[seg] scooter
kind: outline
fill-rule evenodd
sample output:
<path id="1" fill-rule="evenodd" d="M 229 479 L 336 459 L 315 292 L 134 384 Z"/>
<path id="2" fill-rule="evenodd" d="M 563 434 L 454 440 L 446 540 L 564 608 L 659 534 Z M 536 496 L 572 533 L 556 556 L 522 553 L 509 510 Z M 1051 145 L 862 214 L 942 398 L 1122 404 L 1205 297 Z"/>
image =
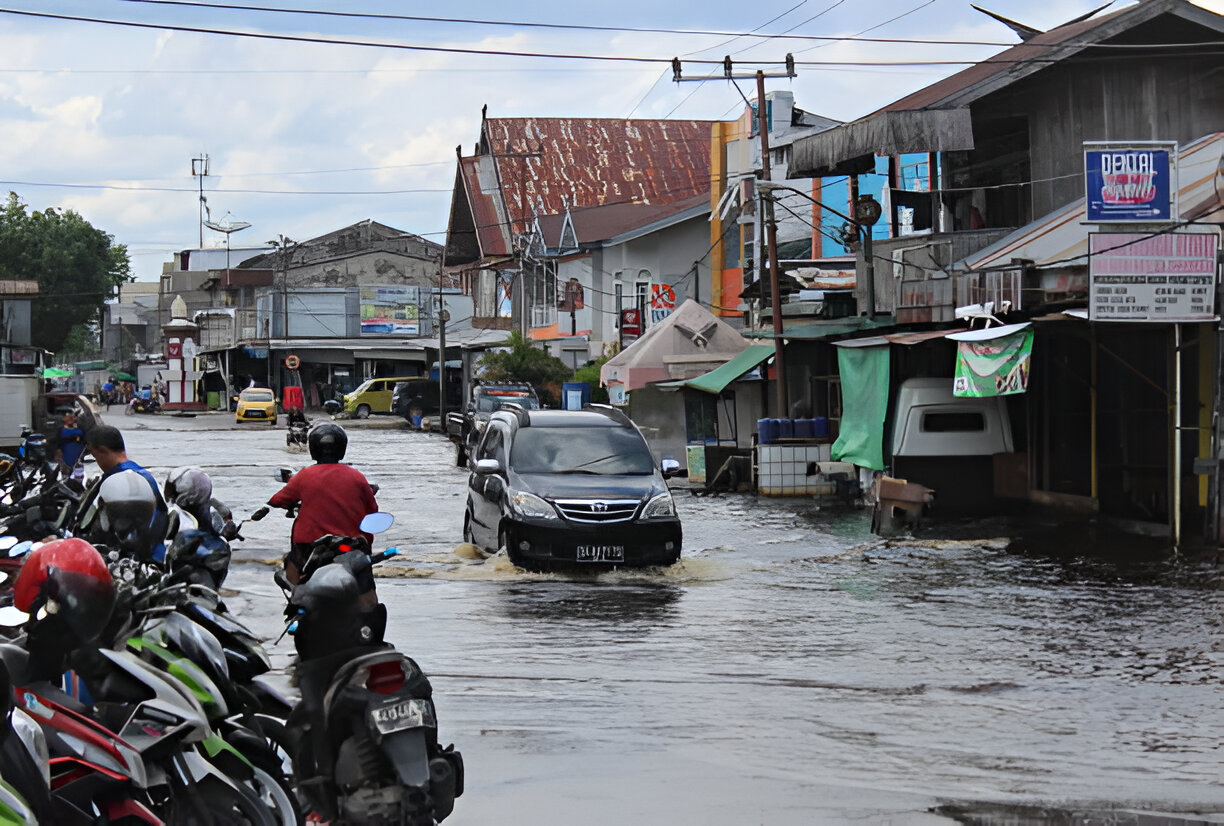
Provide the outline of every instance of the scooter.
<path id="1" fill-rule="evenodd" d="M 303 451 L 307 449 L 308 443 L 308 432 L 310 425 L 309 421 L 300 409 L 291 409 L 288 413 L 288 429 L 286 435 L 286 446 L 288 450 Z"/>
<path id="2" fill-rule="evenodd" d="M 398 553 L 394 548 L 372 555 L 365 538 L 328 536 L 315 541 L 295 587 L 280 570 L 275 578 L 287 596 L 287 632 L 293 634 L 299 657 L 297 673 L 302 699 L 289 718 L 288 729 L 298 737 L 292 754 L 300 792 L 317 814 L 337 824 L 386 824 L 432 826 L 449 815 L 463 790 L 464 774 L 462 756 L 451 746 L 439 748 L 431 685 L 417 663 L 383 641 L 387 611 L 373 593 L 372 565 Z M 370 514 L 360 525 L 364 533 L 381 533 L 394 519 L 388 514 Z"/>

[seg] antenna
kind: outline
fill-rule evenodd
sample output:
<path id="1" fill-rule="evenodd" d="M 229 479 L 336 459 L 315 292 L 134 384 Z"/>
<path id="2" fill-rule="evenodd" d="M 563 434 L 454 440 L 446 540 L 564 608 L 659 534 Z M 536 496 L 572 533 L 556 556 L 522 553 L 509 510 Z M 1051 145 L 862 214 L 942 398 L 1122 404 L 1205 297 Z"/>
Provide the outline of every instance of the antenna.
<path id="1" fill-rule="evenodd" d="M 252 225 L 248 222 L 240 221 L 236 221 L 229 219 L 230 214 L 228 211 L 219 223 L 209 220 L 202 220 L 202 226 L 206 226 L 210 229 L 225 234 L 226 242 L 226 272 L 228 281 L 230 270 L 230 237 L 232 233 L 248 228 Z"/>
<path id="2" fill-rule="evenodd" d="M 209 156 L 205 153 L 198 157 L 192 159 L 192 176 L 199 179 L 200 230 L 200 240 L 199 244 L 201 249 L 203 248 L 203 231 L 205 223 L 204 214 L 207 204 L 203 191 L 205 177 L 209 176 Z"/>

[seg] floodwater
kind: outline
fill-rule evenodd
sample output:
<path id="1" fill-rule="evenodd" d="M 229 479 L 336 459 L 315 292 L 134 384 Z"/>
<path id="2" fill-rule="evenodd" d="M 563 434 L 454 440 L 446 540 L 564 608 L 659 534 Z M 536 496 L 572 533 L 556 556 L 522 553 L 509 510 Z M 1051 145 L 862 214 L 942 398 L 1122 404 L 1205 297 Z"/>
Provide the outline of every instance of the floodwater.
<path id="1" fill-rule="evenodd" d="M 387 638 L 418 661 L 433 681 L 442 742 L 454 742 L 466 757 L 467 788 L 448 824 L 555 825 L 897 823 L 1224 823 L 1220 562 L 1215 554 L 1172 557 L 1158 549 L 1122 549 L 1105 540 L 1056 532 L 1012 542 L 1005 525 L 978 525 L 975 540 L 879 541 L 868 533 L 868 516 L 802 500 L 765 500 L 746 495 L 703 497 L 676 491 L 685 533 L 683 560 L 671 569 L 580 577 L 521 573 L 504 561 L 459 553 L 466 473 L 454 467 L 454 447 L 439 436 L 376 426 L 351 427 L 349 460 L 381 486 L 379 503 L 398 520 L 378 543 L 400 547 L 403 558 L 384 565 L 379 590 L 391 616 Z M 112 417 L 127 435 L 130 456 L 159 474 L 178 464 L 199 464 L 213 477 L 217 494 L 240 514 L 250 512 L 277 490 L 276 466 L 305 466 L 309 457 L 285 452 L 283 428 L 235 427 L 225 415 Z M 244 528 L 228 583 L 228 604 L 270 638 L 279 634 L 281 601 L 268 564 L 286 550 L 290 521 L 274 514 Z M 282 641 L 276 662 L 286 664 L 292 648 Z"/>

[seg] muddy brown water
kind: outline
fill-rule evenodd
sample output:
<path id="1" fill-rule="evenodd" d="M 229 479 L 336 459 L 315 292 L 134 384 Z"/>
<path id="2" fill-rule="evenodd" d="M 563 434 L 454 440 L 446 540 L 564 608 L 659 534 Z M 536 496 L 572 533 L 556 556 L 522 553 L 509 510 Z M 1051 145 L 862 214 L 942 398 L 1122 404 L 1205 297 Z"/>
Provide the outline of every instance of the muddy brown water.
<path id="1" fill-rule="evenodd" d="M 1224 822 L 1220 560 L 1213 554 L 1170 555 L 1155 547 L 1114 554 L 1109 540 L 1056 529 L 1015 541 L 1015 525 L 982 523 L 954 540 L 879 541 L 868 533 L 868 516 L 806 501 L 676 494 L 685 532 L 683 560 L 671 569 L 584 577 L 528 574 L 459 549 L 466 473 L 454 467 L 453 445 L 438 436 L 390 428 L 352 427 L 349 459 L 381 487 L 379 503 L 398 518 L 379 543 L 400 547 L 403 557 L 386 565 L 378 588 L 391 616 L 387 637 L 419 662 L 433 680 L 443 742 L 454 742 L 467 759 L 467 788 L 448 824 L 692 824 Z M 190 419 L 111 417 L 128 437 L 129 455 L 159 475 L 178 464 L 198 464 L 213 476 L 217 494 L 241 514 L 250 512 L 277 490 L 276 466 L 302 467 L 309 458 L 285 450 L 283 429 L 237 428 L 223 415 Z M 245 527 L 227 586 L 229 605 L 270 638 L 279 634 L 282 601 L 271 580 L 271 564 L 285 548 L 291 522 L 275 514 Z M 282 641 L 274 658 L 283 668 L 293 649 Z"/>

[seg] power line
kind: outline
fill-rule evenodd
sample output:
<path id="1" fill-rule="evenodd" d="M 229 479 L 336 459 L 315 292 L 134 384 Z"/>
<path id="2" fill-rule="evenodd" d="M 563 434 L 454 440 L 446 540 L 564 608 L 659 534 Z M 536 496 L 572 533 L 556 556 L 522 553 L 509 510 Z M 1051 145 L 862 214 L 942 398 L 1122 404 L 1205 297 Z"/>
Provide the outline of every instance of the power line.
<path id="1" fill-rule="evenodd" d="M 266 195 L 331 195 L 344 196 L 367 195 L 394 195 L 453 192 L 453 188 L 437 189 L 370 190 L 269 190 L 217 188 L 204 190 L 209 193 L 253 194 Z M 0 185 L 7 186 L 45 187 L 56 188 L 142 192 L 197 192 L 194 188 L 127 186 L 100 184 L 85 184 L 20 181 L 0 181 Z"/>
<path id="2" fill-rule="evenodd" d="M 129 3 L 156 6 L 189 7 L 217 10 L 251 11 L 264 13 L 387 21 L 418 22 L 604 32 L 662 34 L 710 37 L 729 37 L 733 39 L 752 37 L 773 39 L 814 40 L 834 42 L 855 41 L 859 42 L 928 45 L 957 45 L 1013 47 L 1016 43 L 982 40 L 949 40 L 894 38 L 862 38 L 862 34 L 882 27 L 917 11 L 936 0 L 926 0 L 919 6 L 856 34 L 847 36 L 790 34 L 794 28 L 812 21 L 846 1 L 840 0 L 818 14 L 781 33 L 759 33 L 759 27 L 749 32 L 735 32 L 716 30 L 674 29 L 655 27 L 608 26 L 587 24 L 548 23 L 471 18 L 458 18 L 292 8 L 282 8 L 253 5 L 199 2 L 195 0 L 118 0 Z M 1133 48 L 1135 44 L 1113 44 L 1068 40 L 1058 44 L 1110 48 Z M 802 2 L 764 24 L 768 25 L 802 6 Z M 86 20 L 91 19 L 16 11 L 33 15 Z M 1140 49 L 1164 45 L 1180 46 L 1186 44 L 1142 44 Z M 706 51 L 726 44 L 719 44 L 699 50 Z M 155 24 L 133 24 L 126 24 L 159 27 Z M 1212 45 L 1224 45 L 1221 41 Z M 117 23 L 119 21 L 96 21 Z"/>
<path id="3" fill-rule="evenodd" d="M 155 23 L 148 23 L 0 8 L 0 14 L 164 31 L 173 31 L 285 42 L 349 46 L 407 51 L 510 57 L 658 64 L 671 65 L 673 58 L 639 56 L 536 52 L 437 46 L 353 40 L 229 30 Z M 1007 65 L 1062 62 L 1062 57 L 1026 57 L 1006 60 L 989 59 L 985 60 L 839 61 L 794 61 L 792 65 L 837 67 L 850 66 L 946 66 L 988 64 Z M 935 41 L 787 35 L 785 36 L 811 40 L 898 43 L 938 45 L 1015 45 L 1009 44 L 973 43 L 969 41 Z M 1172 47 L 1182 49 L 1189 45 L 1199 48 L 1206 45 L 1224 45 L 1224 41 L 1192 44 L 1146 44 L 1146 47 Z M 786 66 L 785 60 L 751 60 L 750 64 L 764 66 Z M 708 65 L 722 65 L 723 61 L 710 59 L 689 59 L 689 63 Z M 919 6 L 887 22 L 898 19 L 923 7 Z M 1218 52 L 1200 52 L 1198 54 L 1214 54 Z M 1081 44 L 1085 46 L 1103 44 Z"/>

